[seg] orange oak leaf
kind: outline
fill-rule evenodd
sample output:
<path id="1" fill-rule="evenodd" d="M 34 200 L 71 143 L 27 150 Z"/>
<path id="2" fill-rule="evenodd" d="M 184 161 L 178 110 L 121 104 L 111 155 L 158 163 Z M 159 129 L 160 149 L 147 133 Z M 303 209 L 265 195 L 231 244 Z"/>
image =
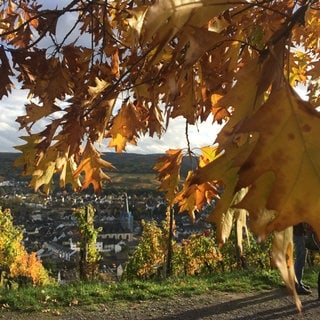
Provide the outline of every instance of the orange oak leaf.
<path id="1" fill-rule="evenodd" d="M 77 168 L 73 173 L 74 177 L 78 178 L 83 171 L 84 173 L 84 178 L 82 182 L 82 189 L 86 189 L 91 183 L 96 192 L 100 192 L 102 189 L 102 181 L 111 181 L 110 177 L 105 174 L 102 169 L 112 170 L 116 168 L 112 164 L 106 161 L 101 158 L 101 154 L 95 149 L 92 143 L 88 142 L 85 148 L 82 156 L 82 160 Z"/>
<path id="2" fill-rule="evenodd" d="M 138 136 L 138 131 L 142 129 L 144 126 L 141 122 L 137 113 L 135 107 L 132 102 L 124 103 L 116 116 L 112 119 L 112 126 L 107 135 L 107 137 L 112 137 L 109 143 L 109 147 L 115 147 L 116 152 L 122 152 L 125 148 L 127 143 L 136 144 L 136 140 Z"/>
<path id="3" fill-rule="evenodd" d="M 190 183 L 194 178 L 194 173 L 191 171 L 189 171 L 185 182 L 181 191 L 176 195 L 175 200 L 179 206 L 179 212 L 187 211 L 189 215 L 194 222 L 195 218 L 195 212 L 198 211 L 199 212 L 206 204 L 210 204 L 213 199 L 219 198 L 219 185 L 218 181 L 208 181 L 198 184 Z M 201 154 L 199 158 L 199 168 L 203 167 L 218 157 L 220 156 L 216 154 L 217 149 L 217 145 L 213 147 L 207 146 L 201 148 Z"/>
<path id="4" fill-rule="evenodd" d="M 171 149 L 166 151 L 166 155 L 159 158 L 154 168 L 158 172 L 157 177 L 161 184 L 160 183 L 159 191 L 166 191 L 166 197 L 170 204 L 173 204 L 173 201 L 178 190 L 178 184 L 180 180 L 180 171 L 182 162 L 183 154 L 181 149 Z"/>

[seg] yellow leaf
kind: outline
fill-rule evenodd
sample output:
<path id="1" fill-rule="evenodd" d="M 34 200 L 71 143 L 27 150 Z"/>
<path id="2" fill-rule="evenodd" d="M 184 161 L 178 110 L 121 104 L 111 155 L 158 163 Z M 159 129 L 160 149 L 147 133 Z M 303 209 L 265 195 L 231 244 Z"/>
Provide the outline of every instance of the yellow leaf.
<path id="1" fill-rule="evenodd" d="M 15 150 L 16 149 L 22 152 L 22 154 L 15 160 L 14 165 L 16 167 L 23 166 L 23 175 L 32 175 L 32 174 L 36 167 L 36 160 L 38 157 L 38 151 L 37 147 L 41 141 L 42 139 L 41 135 L 39 134 L 32 134 L 34 135 L 24 136 L 19 138 L 27 142 L 26 143 L 26 144 L 18 146 L 15 146 Z"/>
<path id="2" fill-rule="evenodd" d="M 302 305 L 300 299 L 296 292 L 295 287 L 295 277 L 293 261 L 293 245 L 292 226 L 280 232 L 275 232 L 272 245 L 272 255 L 273 261 L 280 271 L 283 278 L 289 291 L 293 294 L 297 308 L 301 313 Z"/>
<path id="3" fill-rule="evenodd" d="M 299 99 L 297 95 L 290 89 L 285 86 L 271 94 L 269 99 L 243 127 L 242 129 L 250 132 L 254 131 L 259 133 L 259 140 L 249 158 L 244 164 L 240 180 L 241 185 L 251 185 L 262 175 L 270 171 L 274 172 L 275 179 L 266 203 L 266 208 L 277 211 L 277 216 L 268 226 L 267 232 L 275 230 L 279 231 L 303 221 L 308 222 L 320 233 L 320 222 L 317 213 L 320 209 L 320 202 L 318 192 L 320 188 L 320 150 L 317 146 L 320 133 L 320 115 L 311 105 Z"/>
<path id="4" fill-rule="evenodd" d="M 96 86 L 89 86 L 88 91 L 88 92 L 91 97 L 91 99 L 93 99 L 97 96 L 101 96 L 100 95 L 110 84 L 102 79 L 99 79 L 97 76 L 95 79 Z"/>
<path id="5" fill-rule="evenodd" d="M 183 188 L 177 195 L 174 202 L 178 202 L 180 208 L 179 212 L 187 211 L 192 219 L 195 220 L 195 210 L 200 211 L 205 204 L 209 204 L 214 199 L 219 197 L 218 189 L 219 185 L 217 181 L 207 181 L 203 183 L 196 184 L 194 183 L 189 183 L 194 179 L 194 175 L 192 171 L 189 171 L 185 182 Z M 202 153 L 199 159 L 199 168 L 203 167 L 217 158 L 220 155 L 216 155 L 217 146 L 212 147 L 209 146 L 201 148 Z"/>
<path id="6" fill-rule="evenodd" d="M 61 172 L 60 175 L 60 179 L 59 184 L 61 188 L 64 188 L 69 182 L 72 186 L 74 191 L 78 191 L 81 186 L 79 179 L 74 176 L 74 173 L 77 168 L 76 162 L 74 160 L 74 156 L 68 157 L 67 153 L 63 156 L 59 156 L 56 161 L 56 164 L 57 170 Z"/>
<path id="7" fill-rule="evenodd" d="M 239 248 L 241 255 L 243 252 L 243 246 L 242 244 L 244 239 L 243 237 L 245 234 L 245 239 L 247 239 L 248 247 L 250 247 L 249 235 L 248 228 L 247 215 L 248 217 L 248 211 L 244 209 L 235 209 L 234 216 L 236 227 L 237 233 L 236 231 L 237 239 L 237 244 Z"/>
<path id="8" fill-rule="evenodd" d="M 228 109 L 232 107 L 234 110 L 230 119 L 218 134 L 216 141 L 219 145 L 221 149 L 224 149 L 226 145 L 233 143 L 239 124 L 247 117 L 254 112 L 259 105 L 259 100 L 257 94 L 258 87 L 257 82 L 261 74 L 261 66 L 259 60 L 255 59 L 240 70 L 237 74 L 237 82 L 227 95 L 217 101 L 216 108 L 218 107 Z"/>
<path id="9" fill-rule="evenodd" d="M 36 192 L 43 184 L 44 186 L 44 194 L 48 194 L 50 190 L 50 186 L 52 182 L 53 176 L 55 172 L 55 162 L 53 161 L 49 161 L 51 162 L 46 162 L 44 168 L 38 168 L 34 171 L 32 181 L 31 179 L 30 185 Z"/>
<path id="10" fill-rule="evenodd" d="M 235 186 L 237 182 L 237 176 L 233 173 L 238 169 L 235 169 L 229 171 L 226 181 L 226 185 L 223 191 L 221 198 L 217 203 L 213 210 L 209 215 L 208 220 L 214 223 L 217 227 L 217 241 L 220 243 L 225 243 L 229 237 L 235 220 L 235 216 L 236 214 L 239 218 L 243 218 L 243 216 L 239 214 L 239 209 L 232 207 L 235 205 L 246 195 L 247 189 L 242 189 L 235 193 Z M 240 246 L 242 245 L 238 244 Z"/>
<path id="11" fill-rule="evenodd" d="M 39 151 L 37 155 L 37 161 L 36 166 L 32 174 L 32 179 L 29 185 L 34 188 L 35 191 L 39 190 L 39 188 L 43 186 L 42 190 L 46 195 L 51 191 L 52 183 L 54 174 L 57 172 L 56 164 L 57 154 L 57 150 L 53 147 L 49 147 L 44 151 L 39 148 Z"/>
<path id="12" fill-rule="evenodd" d="M 217 183 L 213 183 L 207 182 L 197 185 L 195 184 L 189 185 L 189 182 L 192 177 L 192 170 L 188 174 L 184 187 L 177 195 L 175 198 L 175 202 L 179 203 L 179 212 L 188 211 L 189 215 L 194 222 L 195 218 L 195 211 L 200 211 L 205 204 L 210 204 L 212 200 L 219 197 L 219 193 L 217 187 Z"/>
<path id="13" fill-rule="evenodd" d="M 211 162 L 216 159 L 219 155 L 217 155 L 217 150 L 218 146 L 212 146 L 214 147 L 208 146 L 206 146 L 201 148 L 202 153 L 199 158 L 199 166 L 200 168 Z"/>
<path id="14" fill-rule="evenodd" d="M 266 210 L 266 204 L 274 183 L 275 179 L 274 173 L 271 171 L 265 173 L 255 180 L 250 186 L 249 191 L 243 199 L 235 206 L 240 208 L 244 208 L 250 212 L 250 228 L 258 237 L 259 241 L 264 241 L 267 237 L 268 234 L 267 229 L 271 221 L 275 218 L 276 214 L 274 210 Z"/>

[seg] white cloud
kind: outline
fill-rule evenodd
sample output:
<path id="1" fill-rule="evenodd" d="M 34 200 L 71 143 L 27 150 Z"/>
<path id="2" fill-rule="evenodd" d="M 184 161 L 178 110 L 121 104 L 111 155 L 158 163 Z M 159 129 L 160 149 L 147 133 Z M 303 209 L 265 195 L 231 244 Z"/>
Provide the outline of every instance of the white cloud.
<path id="1" fill-rule="evenodd" d="M 17 117 L 25 114 L 24 105 L 26 102 L 26 91 L 15 89 L 9 97 L 10 98 L 4 97 L 0 103 L 0 152 L 16 152 L 15 146 L 25 143 L 19 137 L 26 134 L 24 131 L 19 131 L 19 124 L 15 121 Z M 164 153 L 167 149 L 187 148 L 187 140 L 185 134 L 185 120 L 181 117 L 174 119 L 170 119 L 169 128 L 162 138 L 146 136 L 139 138 L 137 146 L 128 144 L 126 148 L 126 152 L 147 154 L 154 153 Z M 188 133 L 191 150 L 207 145 L 213 144 L 217 133 L 219 130 L 219 125 L 212 125 L 212 119 L 209 119 L 208 121 L 197 126 L 189 126 Z M 107 148 L 108 141 L 103 141 L 102 145 L 99 149 L 104 152 L 106 151 L 111 152 L 115 150 L 112 148 Z"/>
<path id="2" fill-rule="evenodd" d="M 145 153 L 163 153 L 169 149 L 187 149 L 188 143 L 185 133 L 185 121 L 182 117 L 170 120 L 169 127 L 167 131 L 161 139 L 148 137 L 143 137 L 138 142 L 137 146 L 128 145 L 127 150 L 128 152 Z M 196 152 L 198 148 L 213 144 L 217 134 L 222 127 L 212 123 L 212 118 L 207 120 L 207 121 L 196 126 L 189 126 L 188 131 L 188 135 L 190 143 L 190 147 L 193 152 Z"/>
<path id="3" fill-rule="evenodd" d="M 19 124 L 15 121 L 17 117 L 24 114 L 24 104 L 26 101 L 26 93 L 22 90 L 13 90 L 11 94 L 8 98 L 4 97 L 0 102 L 0 152 L 15 152 L 14 146 L 21 144 L 22 141 L 18 138 L 23 134 L 19 130 Z"/>

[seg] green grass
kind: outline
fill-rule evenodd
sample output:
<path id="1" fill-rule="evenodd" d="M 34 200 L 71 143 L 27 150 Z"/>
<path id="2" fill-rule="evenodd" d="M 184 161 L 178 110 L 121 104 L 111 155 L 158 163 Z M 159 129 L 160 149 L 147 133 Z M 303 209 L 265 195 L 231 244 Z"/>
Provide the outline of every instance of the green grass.
<path id="1" fill-rule="evenodd" d="M 48 309 L 58 308 L 75 305 L 88 306 L 92 307 L 100 303 L 105 303 L 109 301 L 137 301 L 153 299 L 159 299 L 178 295 L 183 296 L 188 296 L 211 292 L 245 292 L 267 290 L 279 287 L 284 285 L 278 271 L 272 270 L 270 271 L 262 271 L 256 272 L 242 271 L 213 274 L 205 277 L 200 276 L 196 277 L 174 278 L 158 281 L 136 281 L 112 283 L 92 282 L 85 283 L 79 282 L 61 286 L 29 287 L 7 290 L 0 288 L 0 308 L 5 308 L 18 311 L 38 311 Z M 307 269 L 305 273 L 305 283 L 310 285 L 316 288 L 318 270 L 312 269 Z"/>

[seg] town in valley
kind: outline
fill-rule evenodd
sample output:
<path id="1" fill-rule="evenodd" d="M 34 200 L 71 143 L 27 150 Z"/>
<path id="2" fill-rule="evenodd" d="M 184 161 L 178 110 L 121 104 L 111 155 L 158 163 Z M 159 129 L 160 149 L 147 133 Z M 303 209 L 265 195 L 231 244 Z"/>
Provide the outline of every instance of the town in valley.
<path id="1" fill-rule="evenodd" d="M 99 265 L 99 271 L 112 279 L 119 279 L 128 258 L 134 251 L 139 242 L 142 232 L 141 221 L 155 220 L 160 225 L 166 216 L 167 206 L 164 195 L 158 191 L 156 182 L 156 173 L 152 170 L 158 155 L 131 155 L 127 158 L 112 154 L 111 155 L 118 164 L 118 171 L 112 174 L 116 182 L 108 184 L 99 195 L 90 190 L 80 192 L 73 192 L 70 188 L 61 189 L 57 187 L 48 195 L 34 192 L 28 185 L 30 177 L 22 177 L 20 172 L 12 166 L 17 154 L 13 153 L 0 153 L 0 157 L 2 165 L 0 171 L 0 208 L 10 208 L 14 219 L 14 224 L 22 228 L 24 245 L 29 252 L 36 252 L 46 268 L 61 282 L 76 279 L 80 248 L 79 246 L 80 236 L 74 210 L 91 204 L 95 210 L 95 226 L 99 231 L 96 245 L 102 258 Z M 187 213 L 175 214 L 175 240 L 180 241 L 188 237 L 192 234 L 201 232 L 211 227 L 206 221 L 207 212 L 205 210 L 197 215 L 197 220 L 193 223 Z"/>

